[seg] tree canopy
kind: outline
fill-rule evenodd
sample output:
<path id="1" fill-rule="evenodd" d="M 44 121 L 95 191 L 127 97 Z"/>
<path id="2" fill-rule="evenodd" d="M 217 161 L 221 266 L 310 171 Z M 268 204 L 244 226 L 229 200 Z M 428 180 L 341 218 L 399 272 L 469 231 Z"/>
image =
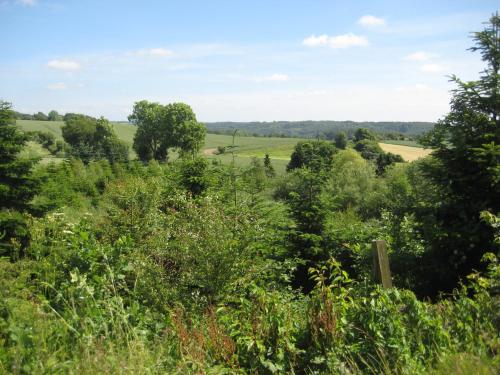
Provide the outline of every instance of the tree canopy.
<path id="1" fill-rule="evenodd" d="M 65 124 L 61 129 L 64 140 L 71 146 L 70 153 L 73 156 L 81 159 L 87 164 L 90 160 L 107 159 L 111 162 L 128 160 L 128 146 L 122 141 L 118 139 L 109 121 L 102 117 L 97 120 L 87 116 L 81 115 L 74 115 L 65 120 Z"/>
<path id="2" fill-rule="evenodd" d="M 422 143 L 435 149 L 433 155 L 439 162 L 430 164 L 425 168 L 425 172 L 439 188 L 442 201 L 435 214 L 436 230 L 432 240 L 433 252 L 439 267 L 446 269 L 449 272 L 436 272 L 437 283 L 451 288 L 460 277 L 464 277 L 474 269 L 480 269 L 482 255 L 486 252 L 499 248 L 495 245 L 493 229 L 482 220 L 481 212 L 487 210 L 493 213 L 500 212 L 500 201 L 498 197 L 500 178 L 500 94 L 499 78 L 500 54 L 500 16 L 493 15 L 484 31 L 474 33 L 473 38 L 476 44 L 470 50 L 479 52 L 487 66 L 477 81 L 464 82 L 455 76 L 451 79 L 457 86 L 453 94 L 450 113 L 437 123 L 435 129 L 425 136 Z"/>
<path id="3" fill-rule="evenodd" d="M 33 115 L 33 119 L 36 120 L 41 121 L 45 121 L 49 120 L 48 116 L 42 112 L 37 112 L 37 113 Z"/>
<path id="4" fill-rule="evenodd" d="M 38 158 L 23 158 L 19 156 L 27 141 L 27 136 L 19 131 L 15 125 L 15 116 L 10 104 L 0 100 L 0 255 L 13 255 L 13 250 L 19 248 L 12 241 L 26 245 L 28 240 L 28 233 L 24 218 L 21 213 L 27 209 L 30 201 L 37 191 L 38 183 L 37 179 L 32 176 L 31 171 Z"/>
<path id="5" fill-rule="evenodd" d="M 306 141 L 297 143 L 291 156 L 290 162 L 287 166 L 287 172 L 297 168 L 308 167 L 315 171 L 331 168 L 333 155 L 337 152 L 336 148 L 331 142 L 323 141 Z"/>
<path id="6" fill-rule="evenodd" d="M 140 159 L 146 161 L 153 159 L 163 161 L 168 160 L 168 152 L 169 148 L 175 148 L 179 150 L 181 155 L 190 154 L 194 154 L 200 150 L 204 141 L 206 129 L 204 125 L 198 122 L 194 113 L 189 105 L 182 103 L 173 103 L 165 105 L 149 102 L 145 100 L 135 103 L 132 114 L 127 118 L 138 127 L 137 131 L 134 137 L 133 147 Z"/>
<path id="7" fill-rule="evenodd" d="M 48 120 L 51 121 L 56 121 L 60 119 L 61 117 L 57 111 L 53 110 L 51 110 L 48 115 Z"/>
<path id="8" fill-rule="evenodd" d="M 338 149 L 345 149 L 347 146 L 347 136 L 345 132 L 340 132 L 336 134 L 334 138 L 335 144 Z"/>
<path id="9" fill-rule="evenodd" d="M 18 130 L 15 125 L 14 115 L 10 108 L 10 104 L 0 100 L 0 200 L 0 208 L 5 208 L 24 209 L 34 193 L 34 182 L 30 174 L 30 170 L 37 161 L 37 159 L 27 158 L 20 158 L 19 154 L 25 145 L 27 140 L 27 136 Z"/>

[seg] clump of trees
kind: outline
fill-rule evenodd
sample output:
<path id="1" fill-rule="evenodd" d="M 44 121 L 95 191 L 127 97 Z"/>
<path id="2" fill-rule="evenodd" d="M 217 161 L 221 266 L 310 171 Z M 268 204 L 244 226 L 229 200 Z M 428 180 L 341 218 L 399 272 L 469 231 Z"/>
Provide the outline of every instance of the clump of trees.
<path id="1" fill-rule="evenodd" d="M 404 162 L 403 158 L 399 155 L 384 152 L 378 144 L 378 137 L 372 130 L 361 128 L 356 130 L 353 140 L 354 142 L 354 149 L 358 151 L 362 156 L 365 159 L 375 162 L 376 166 L 377 174 L 381 175 L 386 171 L 387 167 L 391 165 L 391 164 Z"/>
<path id="2" fill-rule="evenodd" d="M 174 103 L 163 105 L 156 103 L 145 101 L 136 102 L 133 109 L 133 113 L 129 116 L 128 120 L 137 126 L 137 130 L 134 137 L 133 147 L 140 159 L 144 161 L 154 160 L 164 161 L 168 160 L 168 153 L 169 149 L 177 149 L 181 155 L 194 155 L 199 151 L 203 144 L 206 132 L 205 126 L 197 121 L 194 113 L 189 105 L 182 103 Z"/>
<path id="3" fill-rule="evenodd" d="M 56 140 L 56 139 L 53 133 L 40 131 L 29 131 L 31 132 L 26 132 L 26 134 L 30 140 L 38 143 L 53 155 L 58 156 L 62 156 L 64 149 L 64 142 L 60 140 Z"/>
<path id="4" fill-rule="evenodd" d="M 14 111 L 14 115 L 16 119 L 25 120 L 49 121 L 58 121 L 62 120 L 62 116 L 56 111 L 55 110 L 51 110 L 48 114 L 48 115 L 43 112 L 40 111 L 34 114 L 27 114 Z"/>
<path id="5" fill-rule="evenodd" d="M 318 140 L 320 141 L 310 141 L 298 142 L 295 147 L 290 160 L 287 166 L 287 171 L 291 171 L 300 168 L 307 167 L 315 171 L 318 171 L 330 168 L 332 164 L 332 157 L 337 151 L 335 147 L 331 142 Z"/>
<path id="6" fill-rule="evenodd" d="M 346 148 L 348 143 L 348 139 L 346 133 L 344 132 L 337 132 L 339 133 L 335 134 L 334 139 L 335 144 L 338 149 L 344 149 Z"/>
<path id="7" fill-rule="evenodd" d="M 128 146 L 117 137 L 109 121 L 103 118 L 96 119 L 83 115 L 74 115 L 66 117 L 65 124 L 61 129 L 64 140 L 70 147 L 68 151 L 69 155 L 81 159 L 84 163 L 105 158 L 111 162 L 128 160 Z"/>
<path id="8" fill-rule="evenodd" d="M 197 132 L 188 137 L 181 157 L 166 163 L 105 159 L 83 161 L 75 157 L 60 163 L 36 165 L 21 153 L 27 137 L 14 126 L 9 103 L 0 102 L 0 315 L 0 369 L 11 373 L 108 373 L 128 371 L 136 373 L 310 373 L 314 374 L 401 373 L 499 373 L 498 344 L 500 268 L 496 254 L 500 233 L 497 201 L 498 181 L 498 73 L 499 17 L 494 15 L 485 31 L 475 35 L 476 44 L 489 66 L 478 82 L 458 83 L 450 112 L 425 139 L 436 148 L 433 155 L 413 163 L 394 163 L 378 174 L 377 159 L 366 157 L 348 144 L 344 151 L 325 141 L 302 142 L 295 148 L 292 166 L 284 176 L 274 177 L 270 158 L 253 159 L 248 167 L 238 167 L 235 162 L 236 145 L 228 146 L 233 162 L 227 165 L 192 156 Z M 155 126 L 169 120 L 187 130 L 194 119 L 183 105 L 168 107 L 142 102 L 136 124 L 158 141 L 147 153 L 164 161 L 173 142 Z M 114 136 L 106 120 L 74 115 L 67 117 L 65 135 L 75 145 L 101 145 Z M 387 242 L 394 287 L 386 290 L 372 281 L 371 240 L 383 239 Z M 354 143 L 375 142 L 369 132 L 360 131 Z M 11 220 L 14 214 L 23 220 L 22 226 Z"/>

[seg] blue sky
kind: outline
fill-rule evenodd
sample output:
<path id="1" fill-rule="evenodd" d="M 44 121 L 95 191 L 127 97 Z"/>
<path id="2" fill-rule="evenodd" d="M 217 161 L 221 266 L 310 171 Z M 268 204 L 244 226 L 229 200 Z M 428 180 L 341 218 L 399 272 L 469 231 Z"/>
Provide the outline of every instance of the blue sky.
<path id="1" fill-rule="evenodd" d="M 116 1 L 0 0 L 0 32 L 3 37 L 0 55 L 0 98 L 12 102 L 16 110 L 31 113 L 38 111 L 81 112 L 114 120 L 125 120 L 135 101 L 145 99 L 165 103 L 181 101 L 191 104 L 200 121 L 344 120 L 367 121 L 435 121 L 448 111 L 451 86 L 446 77 L 453 73 L 466 80 L 475 79 L 484 66 L 478 55 L 466 50 L 473 44 L 469 32 L 481 30 L 485 21 L 498 9 L 498 1 L 482 0 L 359 1 L 311 0 L 224 1 L 214 0 Z"/>

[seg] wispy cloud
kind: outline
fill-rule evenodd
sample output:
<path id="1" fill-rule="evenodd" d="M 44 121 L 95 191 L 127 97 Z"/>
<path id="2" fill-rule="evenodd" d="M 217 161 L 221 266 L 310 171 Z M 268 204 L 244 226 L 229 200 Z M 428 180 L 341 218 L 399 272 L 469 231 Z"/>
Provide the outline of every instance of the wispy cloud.
<path id="1" fill-rule="evenodd" d="M 386 23 L 385 19 L 377 17 L 370 15 L 364 15 L 356 22 L 362 26 L 367 27 L 377 27 L 384 26 L 387 24 Z"/>
<path id="2" fill-rule="evenodd" d="M 418 61 L 422 62 L 423 61 L 427 61 L 431 59 L 434 55 L 430 53 L 422 51 L 419 51 L 405 56 L 404 60 L 414 61 Z"/>
<path id="3" fill-rule="evenodd" d="M 78 70 L 82 67 L 81 66 L 77 61 L 63 59 L 63 60 L 56 59 L 48 62 L 47 65 L 50 68 L 58 70 L 69 71 L 73 71 Z"/>
<path id="4" fill-rule="evenodd" d="M 420 67 L 420 69 L 422 72 L 431 73 L 439 73 L 444 71 L 445 69 L 445 67 L 443 65 L 434 63 L 428 63 L 430 64 L 425 64 Z"/>
<path id="5" fill-rule="evenodd" d="M 269 76 L 257 78 L 256 81 L 259 82 L 285 82 L 290 80 L 290 78 L 289 76 L 285 74 L 276 73 Z"/>
<path id="6" fill-rule="evenodd" d="M 416 84 L 415 87 L 418 90 L 427 90 L 431 88 L 427 85 L 423 84 Z"/>
<path id="7" fill-rule="evenodd" d="M 313 35 L 303 40 L 303 45 L 311 47 L 328 46 L 333 49 L 342 49 L 355 46 L 362 47 L 368 46 L 369 44 L 368 40 L 364 36 L 360 36 L 350 33 L 341 35 L 333 36 L 329 36 L 325 34 L 317 36 Z"/>
<path id="8" fill-rule="evenodd" d="M 362 85 L 354 87 L 349 85 L 332 87 L 328 89 L 296 90 L 287 91 L 281 89 L 244 92 L 198 94 L 185 95 L 182 99 L 190 103 L 200 119 L 204 121 L 220 121 L 222 112 L 223 118 L 235 121 L 268 121 L 272 119 L 281 119 L 288 120 L 309 119 L 313 120 L 350 118 L 355 121 L 407 121 L 411 119 L 417 121 L 434 121 L 448 110 L 449 95 L 446 90 L 419 89 L 414 84 L 403 91 L 397 90 L 391 90 L 391 86 L 382 86 Z M 159 98 L 154 99 L 161 102 L 173 101 L 171 97 Z M 397 103 L 391 106 L 386 103 Z"/>
<path id="9" fill-rule="evenodd" d="M 24 6 L 35 6 L 37 2 L 36 0 L 16 0 L 16 4 L 18 4 Z"/>
<path id="10" fill-rule="evenodd" d="M 47 85 L 47 88 L 50 90 L 66 90 L 67 88 L 66 84 L 63 82 L 57 82 L 59 83 L 54 83 Z"/>
<path id="11" fill-rule="evenodd" d="M 169 57 L 174 55 L 174 52 L 168 49 L 162 48 L 152 48 L 150 49 L 142 49 L 134 51 L 132 51 L 127 53 L 128 56 L 144 56 L 163 57 Z"/>

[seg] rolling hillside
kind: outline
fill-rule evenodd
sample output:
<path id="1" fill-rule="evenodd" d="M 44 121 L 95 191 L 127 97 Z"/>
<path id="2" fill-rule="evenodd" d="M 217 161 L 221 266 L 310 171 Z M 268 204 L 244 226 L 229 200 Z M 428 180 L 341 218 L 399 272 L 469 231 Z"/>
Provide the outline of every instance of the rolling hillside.
<path id="1" fill-rule="evenodd" d="M 284 171 L 294 147 L 296 143 L 303 139 L 299 138 L 263 137 L 240 136 L 236 136 L 235 141 L 235 163 L 238 165 L 248 165 L 253 157 L 263 158 L 267 152 L 273 161 L 276 170 L 279 174 Z M 232 161 L 232 154 L 216 155 L 216 151 L 219 146 L 228 146 L 232 144 L 233 140 L 232 136 L 219 134 L 207 134 L 203 153 L 209 159 L 219 160 L 224 163 Z M 27 131 L 43 131 L 53 133 L 57 139 L 62 139 L 61 128 L 65 122 L 59 121 L 45 121 L 17 120 L 17 125 Z M 384 150 L 395 153 L 401 154 L 405 160 L 410 161 L 414 160 L 419 157 L 427 155 L 430 151 L 410 145 L 398 144 L 400 145 L 389 145 L 384 143 L 380 144 Z M 127 123 L 118 122 L 120 123 L 113 123 L 114 128 L 119 138 L 124 140 L 131 148 L 135 131 L 135 127 Z M 131 158 L 136 156 L 131 150 Z M 40 155 L 47 159 L 47 155 Z"/>
<path id="2" fill-rule="evenodd" d="M 206 123 L 207 129 L 213 132 L 228 133 L 234 129 L 238 129 L 243 133 L 250 135 L 279 136 L 313 138 L 320 136 L 326 136 L 331 139 L 334 134 L 342 131 L 350 135 L 360 128 L 366 128 L 375 131 L 380 134 L 395 133 L 401 133 L 408 136 L 413 136 L 421 134 L 432 129 L 435 124 L 428 122 L 365 122 L 343 121 L 275 121 L 271 122 L 222 122 Z"/>

